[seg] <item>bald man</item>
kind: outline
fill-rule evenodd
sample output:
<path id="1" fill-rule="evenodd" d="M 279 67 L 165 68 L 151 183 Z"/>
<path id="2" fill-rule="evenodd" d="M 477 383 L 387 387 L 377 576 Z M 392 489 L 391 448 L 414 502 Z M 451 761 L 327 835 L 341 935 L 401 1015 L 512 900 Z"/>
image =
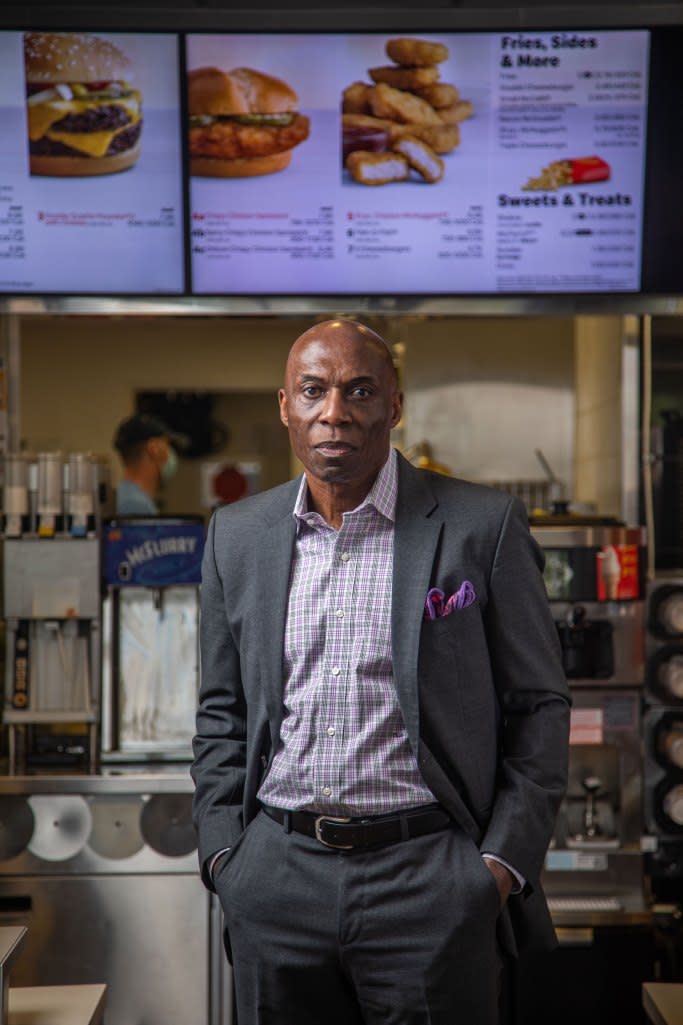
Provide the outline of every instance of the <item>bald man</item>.
<path id="1" fill-rule="evenodd" d="M 224 912 L 226 952 L 233 963 L 239 1025 L 495 1025 L 500 957 L 523 946 L 552 947 L 555 937 L 538 879 L 567 777 L 568 693 L 541 575 L 542 561 L 520 503 L 497 491 L 415 469 L 390 447 L 390 432 L 400 419 L 402 400 L 388 348 L 378 334 L 354 321 L 334 320 L 314 326 L 297 339 L 290 352 L 278 403 L 293 449 L 305 468 L 301 478 L 214 514 L 205 551 L 202 590 L 202 681 L 194 747 L 195 815 L 203 880 L 217 892 Z"/>

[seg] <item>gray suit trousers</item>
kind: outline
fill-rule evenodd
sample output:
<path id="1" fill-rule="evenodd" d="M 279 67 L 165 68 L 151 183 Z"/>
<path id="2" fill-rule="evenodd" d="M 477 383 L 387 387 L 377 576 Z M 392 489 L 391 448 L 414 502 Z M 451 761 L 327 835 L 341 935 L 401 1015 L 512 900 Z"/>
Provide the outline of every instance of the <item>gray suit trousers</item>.
<path id="1" fill-rule="evenodd" d="M 226 951 L 233 964 L 239 1025 L 496 1025 L 500 963 L 495 936 L 499 902 L 497 887 L 475 844 L 458 826 L 369 851 L 340 852 L 325 847 L 313 838 L 290 832 L 261 812 L 251 823 L 219 865 L 215 885 L 224 911 Z"/>

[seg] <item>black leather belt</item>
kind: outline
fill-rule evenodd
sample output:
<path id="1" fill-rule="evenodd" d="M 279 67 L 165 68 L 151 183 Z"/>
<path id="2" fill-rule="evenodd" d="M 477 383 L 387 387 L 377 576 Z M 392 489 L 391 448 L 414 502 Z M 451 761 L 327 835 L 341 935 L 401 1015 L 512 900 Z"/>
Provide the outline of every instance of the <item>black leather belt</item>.
<path id="1" fill-rule="evenodd" d="M 393 814 L 353 818 L 339 817 L 304 811 L 290 811 L 263 805 L 263 809 L 266 814 L 284 827 L 286 831 L 293 831 L 313 837 L 325 846 L 340 850 L 366 849 L 390 844 L 442 830 L 452 824 L 452 818 L 437 804 Z"/>

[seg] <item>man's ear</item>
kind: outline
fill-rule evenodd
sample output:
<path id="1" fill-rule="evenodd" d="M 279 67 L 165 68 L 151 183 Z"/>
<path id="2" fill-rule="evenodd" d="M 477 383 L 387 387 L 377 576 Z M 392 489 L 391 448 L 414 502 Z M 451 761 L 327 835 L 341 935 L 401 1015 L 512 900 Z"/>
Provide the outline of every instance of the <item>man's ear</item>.
<path id="1" fill-rule="evenodd" d="M 279 389 L 278 394 L 278 399 L 281 422 L 286 426 L 288 426 L 287 401 L 286 395 L 284 389 Z"/>
<path id="2" fill-rule="evenodd" d="M 392 411 L 391 428 L 396 427 L 401 420 L 403 408 L 403 392 L 395 392 L 392 399 Z"/>
<path id="3" fill-rule="evenodd" d="M 163 442 L 161 438 L 157 437 L 154 437 L 147 440 L 147 452 L 154 462 L 159 462 L 163 454 Z"/>

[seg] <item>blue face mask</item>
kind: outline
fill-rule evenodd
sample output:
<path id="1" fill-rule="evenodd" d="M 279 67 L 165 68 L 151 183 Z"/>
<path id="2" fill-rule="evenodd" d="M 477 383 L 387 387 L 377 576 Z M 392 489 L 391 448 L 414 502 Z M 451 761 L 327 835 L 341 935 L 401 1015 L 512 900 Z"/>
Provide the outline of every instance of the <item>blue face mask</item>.
<path id="1" fill-rule="evenodd" d="M 162 481 L 167 482 L 176 474 L 178 466 L 178 458 L 174 448 L 169 445 L 168 452 L 166 461 L 161 468 L 161 477 Z"/>

